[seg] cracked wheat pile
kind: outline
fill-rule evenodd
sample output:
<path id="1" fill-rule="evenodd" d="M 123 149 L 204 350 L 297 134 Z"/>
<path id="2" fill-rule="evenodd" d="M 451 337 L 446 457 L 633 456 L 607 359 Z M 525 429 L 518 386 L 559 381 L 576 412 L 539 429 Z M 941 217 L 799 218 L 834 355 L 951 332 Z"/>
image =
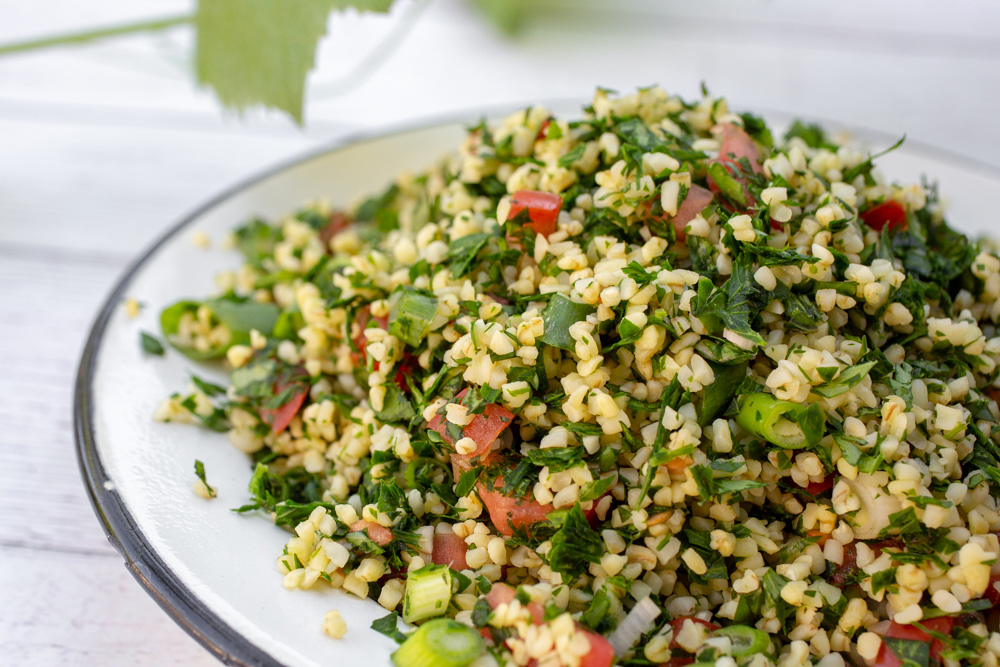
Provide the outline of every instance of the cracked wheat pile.
<path id="1" fill-rule="evenodd" d="M 246 511 L 261 510 L 294 533 L 276 561 L 287 589 L 334 588 L 376 600 L 391 613 L 373 626 L 402 643 L 391 659 L 398 665 L 679 666 L 998 665 L 998 626 L 998 390 L 1000 263 L 996 252 L 946 226 L 935 187 L 887 181 L 866 152 L 836 143 L 818 127 L 796 122 L 782 138 L 754 115 L 732 113 L 723 98 L 688 102 L 655 87 L 622 97 L 600 89 L 579 120 L 563 121 L 539 106 L 470 129 L 458 150 L 424 173 L 403 175 L 384 192 L 346 211 L 314 203 L 274 223 L 253 219 L 234 232 L 247 264 L 220 277 L 220 296 L 176 303 L 162 312 L 163 333 L 171 345 L 197 360 L 221 359 L 232 369 L 227 389 L 197 379 L 189 394 L 169 397 L 156 414 L 165 421 L 196 421 L 221 431 L 255 462 Z M 350 623 L 333 610 L 325 621 L 330 636 L 342 636 Z M 407 635 L 397 629 L 397 614 L 418 629 Z"/>

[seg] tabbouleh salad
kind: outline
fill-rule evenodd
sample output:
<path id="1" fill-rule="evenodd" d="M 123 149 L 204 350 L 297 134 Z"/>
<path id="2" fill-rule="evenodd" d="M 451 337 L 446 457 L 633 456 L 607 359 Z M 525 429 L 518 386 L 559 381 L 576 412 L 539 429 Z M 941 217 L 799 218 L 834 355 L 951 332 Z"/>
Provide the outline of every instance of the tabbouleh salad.
<path id="1" fill-rule="evenodd" d="M 866 152 L 836 142 L 817 126 L 795 122 L 783 137 L 707 93 L 693 103 L 652 87 L 623 97 L 599 89 L 579 120 L 560 120 L 540 106 L 470 128 L 459 149 L 422 174 L 403 174 L 387 190 L 345 211 L 313 203 L 275 222 L 252 219 L 234 232 L 246 265 L 220 276 L 220 296 L 176 303 L 162 312 L 163 336 L 194 360 L 222 359 L 232 370 L 226 389 L 196 379 L 190 393 L 167 398 L 155 416 L 164 421 L 195 421 L 222 432 L 254 461 L 249 505 L 294 532 L 276 562 L 287 589 L 326 587 L 376 601 L 391 613 L 372 626 L 402 643 L 391 659 L 400 667 L 521 665 L 591 667 L 658 665 L 878 667 L 999 664 L 999 447 L 1000 257 L 946 225 L 935 186 L 885 181 Z M 328 635 L 342 637 L 346 622 L 333 610 L 321 621 Z M 419 628 L 408 635 L 397 629 L 397 616 Z M 199 465 L 199 491 L 212 492 Z"/>

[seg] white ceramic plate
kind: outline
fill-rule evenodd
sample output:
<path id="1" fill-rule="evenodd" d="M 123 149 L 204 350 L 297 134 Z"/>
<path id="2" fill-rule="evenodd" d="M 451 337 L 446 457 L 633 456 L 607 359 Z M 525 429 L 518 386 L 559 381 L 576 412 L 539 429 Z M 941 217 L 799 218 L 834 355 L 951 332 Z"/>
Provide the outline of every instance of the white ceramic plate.
<path id="1" fill-rule="evenodd" d="M 199 298 L 214 292 L 213 274 L 239 265 L 237 253 L 220 249 L 200 250 L 190 242 L 194 230 L 207 232 L 216 247 L 232 228 L 254 215 L 273 219 L 311 199 L 326 198 L 341 207 L 361 195 L 379 191 L 403 170 L 419 170 L 459 143 L 465 123 L 451 122 L 352 141 L 279 167 L 225 192 L 177 225 L 130 268 L 100 311 L 83 356 L 76 388 L 75 414 L 79 459 L 95 510 L 136 578 L 181 626 L 227 664 L 309 666 L 335 664 L 387 664 L 395 643 L 368 628 L 372 620 L 386 613 L 380 606 L 319 585 L 310 591 L 285 591 L 274 562 L 289 534 L 256 515 L 237 515 L 229 510 L 245 504 L 251 468 L 248 457 L 229 445 L 225 436 L 191 426 L 154 423 L 151 417 L 160 400 L 175 391 L 183 390 L 192 371 L 224 383 L 224 375 L 196 365 L 171 349 L 164 358 L 145 357 L 139 347 L 139 330 L 158 332 L 158 314 L 164 306 L 185 297 Z M 989 214 L 1000 186 L 1000 172 L 948 154 L 910 143 L 879 161 L 880 169 L 902 182 L 918 181 L 922 174 L 937 180 L 950 203 L 949 220 L 961 229 L 978 235 L 998 228 Z M 332 607 L 341 610 L 350 630 L 341 641 L 331 640 L 321 632 L 322 615 Z M 192 493 L 194 459 L 202 460 L 219 497 L 208 502 Z M 130 321 L 119 304 L 127 296 L 145 304 L 140 317 Z M 877 149 L 891 145 L 895 139 L 856 131 L 855 135 Z M 771 113 L 767 119 L 778 126 L 788 119 Z"/>

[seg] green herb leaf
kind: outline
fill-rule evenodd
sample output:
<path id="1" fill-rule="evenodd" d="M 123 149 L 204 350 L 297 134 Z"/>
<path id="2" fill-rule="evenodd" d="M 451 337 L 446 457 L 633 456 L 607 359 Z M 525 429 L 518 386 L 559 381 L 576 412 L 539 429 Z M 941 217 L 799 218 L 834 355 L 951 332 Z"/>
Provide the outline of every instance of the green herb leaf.
<path id="1" fill-rule="evenodd" d="M 197 477 L 202 482 L 210 497 L 213 498 L 217 496 L 217 493 L 215 489 L 208 484 L 203 462 L 199 460 L 195 460 L 194 465 L 194 470 Z"/>
<path id="2" fill-rule="evenodd" d="M 140 335 L 140 342 L 142 350 L 147 354 L 158 356 L 163 356 L 165 352 L 163 345 L 156 337 L 141 330 Z"/>
<path id="3" fill-rule="evenodd" d="M 862 381 L 876 364 L 873 360 L 872 362 L 855 365 L 841 371 L 839 375 L 834 379 L 813 387 L 812 392 L 820 396 L 827 398 L 831 398 L 842 395 L 850 390 Z"/>
<path id="4" fill-rule="evenodd" d="M 604 553 L 603 542 L 599 534 L 591 528 L 579 504 L 577 502 L 566 515 L 561 527 L 551 538 L 552 547 L 549 553 L 549 565 L 553 570 L 562 574 L 570 581 L 586 573 L 589 564 L 599 562 Z"/>
<path id="5" fill-rule="evenodd" d="M 606 477 L 599 478 L 587 483 L 582 487 L 579 496 L 579 502 L 584 502 L 596 500 L 605 494 L 614 484 L 617 480 L 617 475 L 610 475 Z"/>
<path id="6" fill-rule="evenodd" d="M 396 336 L 412 347 L 418 347 L 422 344 L 437 308 L 437 298 L 411 288 L 407 287 L 402 290 L 400 298 L 391 309 L 388 326 L 389 333 Z"/>
<path id="7" fill-rule="evenodd" d="M 399 619 L 397 612 L 394 611 L 383 617 L 374 620 L 371 624 L 371 629 L 392 639 L 398 643 L 402 643 L 408 638 L 405 634 L 398 630 L 397 624 Z"/>
<path id="8" fill-rule="evenodd" d="M 569 351 L 574 351 L 576 341 L 570 336 L 569 331 L 570 326 L 578 322 L 585 320 L 587 316 L 596 310 L 595 306 L 573 302 L 570 298 L 558 293 L 551 298 L 542 314 L 544 325 L 544 331 L 539 340 L 549 345 Z"/>

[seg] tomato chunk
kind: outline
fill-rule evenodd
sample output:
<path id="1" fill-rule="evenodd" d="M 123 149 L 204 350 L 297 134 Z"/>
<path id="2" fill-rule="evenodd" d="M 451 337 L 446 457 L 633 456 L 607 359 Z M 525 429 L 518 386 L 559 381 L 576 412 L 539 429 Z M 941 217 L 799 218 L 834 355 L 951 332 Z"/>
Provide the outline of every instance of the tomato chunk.
<path id="1" fill-rule="evenodd" d="M 319 237 L 325 250 L 329 253 L 329 243 L 332 238 L 352 224 L 353 220 L 349 215 L 341 211 L 334 211 L 330 216 L 328 222 L 319 232 Z"/>
<path id="2" fill-rule="evenodd" d="M 261 420 L 270 425 L 273 434 L 277 435 L 286 429 L 301 408 L 309 391 L 308 385 L 303 385 L 302 389 L 293 394 L 287 401 L 277 408 L 270 408 L 260 407 L 259 412 Z M 276 382 L 273 387 L 275 397 L 298 381 L 294 378 L 284 382 Z M 304 369 L 296 369 L 295 377 L 308 377 Z"/>
<path id="3" fill-rule="evenodd" d="M 348 526 L 352 532 L 367 532 L 368 537 L 374 542 L 380 546 L 385 546 L 393 540 L 394 536 L 391 530 L 374 522 L 364 520 L 360 520 Z"/>
<path id="4" fill-rule="evenodd" d="M 806 492 L 815 497 L 819 496 L 829 490 L 834 486 L 835 476 L 832 472 L 823 479 L 817 482 L 810 482 L 805 488 Z"/>
<path id="5" fill-rule="evenodd" d="M 917 625 L 913 624 L 899 624 L 892 621 L 885 635 L 887 637 L 926 642 L 931 643 L 930 652 L 931 660 L 940 661 L 942 652 L 946 649 L 944 643 L 930 635 Z M 950 636 L 954 623 L 954 618 L 945 616 L 921 621 L 918 625 L 931 631 Z M 903 664 L 889 646 L 883 643 L 875 659 L 875 666 L 880 667 L 896 667 Z"/>
<path id="6" fill-rule="evenodd" d="M 485 597 L 488 604 L 494 609 L 503 604 L 508 604 L 516 597 L 516 590 L 512 587 L 502 582 L 494 583 L 492 587 Z M 531 612 L 534 624 L 540 624 L 544 622 L 544 610 L 541 605 L 535 602 L 528 602 L 527 609 Z"/>
<path id="7" fill-rule="evenodd" d="M 489 514 L 491 520 L 498 532 L 504 535 L 509 536 L 513 534 L 513 529 L 531 525 L 545 520 L 548 514 L 555 510 L 551 504 L 543 505 L 527 497 L 523 498 L 514 498 L 504 495 L 495 486 L 494 491 L 488 491 L 481 482 L 477 487 L 481 499 Z"/>
<path id="8" fill-rule="evenodd" d="M 456 474 L 471 467 L 471 460 L 479 456 L 481 462 L 485 463 L 489 461 L 492 454 L 490 447 L 495 440 L 511 425 L 514 414 L 498 404 L 486 404 L 483 413 L 476 415 L 472 421 L 462 429 L 462 435 L 473 439 L 477 446 L 473 452 L 467 455 L 452 453 L 451 455 Z M 455 444 L 447 432 L 447 424 L 442 415 L 435 415 L 428 424 L 429 428 L 439 433 L 450 446 Z M 456 398 L 461 399 L 467 394 L 468 388 L 458 394 Z"/>
<path id="9" fill-rule="evenodd" d="M 829 579 L 829 583 L 839 587 L 845 585 L 847 582 L 859 569 L 857 565 L 857 551 L 856 542 L 852 542 L 844 546 L 842 563 L 838 566 Z M 901 544 L 898 538 L 889 538 L 868 545 L 876 557 L 880 556 L 884 548 L 900 548 Z"/>
<path id="10" fill-rule="evenodd" d="M 893 200 L 887 200 L 859 213 L 859 217 L 871 228 L 880 231 L 887 225 L 890 229 L 905 229 L 907 225 L 907 216 L 905 207 L 900 202 Z"/>
<path id="11" fill-rule="evenodd" d="M 562 197 L 556 194 L 538 191 L 518 190 L 511 197 L 511 203 L 508 220 L 512 219 L 523 211 L 527 209 L 529 220 L 528 226 L 532 227 L 537 234 L 547 237 L 556 230 L 556 222 L 562 206 Z"/>
<path id="12" fill-rule="evenodd" d="M 711 191 L 694 184 L 692 184 L 672 221 L 676 232 L 678 240 L 683 241 L 686 237 L 684 230 L 687 224 L 693 219 L 713 201 L 714 196 Z"/>
<path id="13" fill-rule="evenodd" d="M 683 667 L 691 664 L 695 661 L 693 657 L 681 656 L 675 656 L 665 663 L 661 663 L 659 667 Z"/>
<path id="14" fill-rule="evenodd" d="M 688 190 L 684 200 L 680 203 L 676 214 L 670 218 L 676 232 L 677 241 L 684 241 L 686 237 L 685 230 L 686 225 L 712 202 L 714 197 L 712 192 L 693 183 Z M 638 208 L 641 217 L 663 222 L 670 217 L 664 212 L 653 213 L 660 210 L 658 205 L 655 209 L 651 200 L 640 204 Z"/>
<path id="15" fill-rule="evenodd" d="M 466 555 L 468 547 L 464 540 L 452 532 L 434 534 L 432 561 L 436 564 L 448 565 L 451 569 L 460 570 L 467 569 Z"/>
<path id="16" fill-rule="evenodd" d="M 576 626 L 577 632 L 584 634 L 590 643 L 590 648 L 587 654 L 581 656 L 580 667 L 611 667 L 614 662 L 615 655 L 612 647 L 606 638 L 577 624 Z M 515 598 L 516 590 L 507 584 L 497 582 L 484 597 L 493 610 L 502 604 L 508 604 Z M 544 623 L 544 610 L 541 605 L 536 602 L 529 602 L 526 606 L 532 615 L 533 622 L 536 626 Z M 490 639 L 489 634 L 483 634 L 485 638 Z"/>
<path id="17" fill-rule="evenodd" d="M 387 329 L 388 323 L 388 316 L 372 317 L 370 313 L 370 307 L 366 305 L 357 313 L 357 322 L 359 326 L 358 333 L 351 339 L 357 351 L 351 353 L 352 362 L 357 366 L 362 366 L 367 363 L 366 342 L 364 331 L 367 326 L 369 321 L 374 320 L 383 329 Z M 378 362 L 376 361 L 373 367 L 374 370 L 378 370 Z"/>
<path id="18" fill-rule="evenodd" d="M 761 155 L 759 148 L 750 136 L 743 128 L 731 123 L 723 124 L 719 155 L 716 161 L 726 164 L 739 164 L 739 160 L 745 157 L 754 173 L 759 174 L 764 173 L 760 163 Z"/>
<path id="19" fill-rule="evenodd" d="M 670 621 L 673 631 L 673 638 L 669 647 L 674 648 L 680 647 L 675 638 L 682 629 L 686 621 L 690 621 L 696 624 L 704 626 L 710 634 L 721 627 L 719 625 L 691 616 L 678 616 Z"/>
<path id="20" fill-rule="evenodd" d="M 997 589 L 998 584 L 1000 584 L 1000 575 L 991 575 L 984 597 L 988 599 L 995 606 L 1000 605 L 1000 590 Z"/>
<path id="21" fill-rule="evenodd" d="M 580 667 L 611 667 L 615 659 L 615 655 L 614 650 L 609 641 L 601 635 L 578 627 L 578 632 L 582 632 L 587 638 L 590 643 L 590 651 L 582 657 L 580 663 Z"/>
<path id="22" fill-rule="evenodd" d="M 758 174 L 764 173 L 760 163 L 761 153 L 755 142 L 744 129 L 734 124 L 729 123 L 722 125 L 722 139 L 718 156 L 711 161 L 725 166 L 727 172 L 743 185 L 744 197 L 747 203 L 747 211 L 756 208 L 756 202 L 749 192 L 747 185 L 747 178 L 739 173 L 738 169 L 742 169 L 740 158 L 746 158 L 753 173 Z M 708 182 L 711 191 L 716 194 L 721 194 L 721 189 L 714 179 L 709 175 Z M 727 200 L 722 198 L 723 205 L 732 210 L 734 209 Z"/>

